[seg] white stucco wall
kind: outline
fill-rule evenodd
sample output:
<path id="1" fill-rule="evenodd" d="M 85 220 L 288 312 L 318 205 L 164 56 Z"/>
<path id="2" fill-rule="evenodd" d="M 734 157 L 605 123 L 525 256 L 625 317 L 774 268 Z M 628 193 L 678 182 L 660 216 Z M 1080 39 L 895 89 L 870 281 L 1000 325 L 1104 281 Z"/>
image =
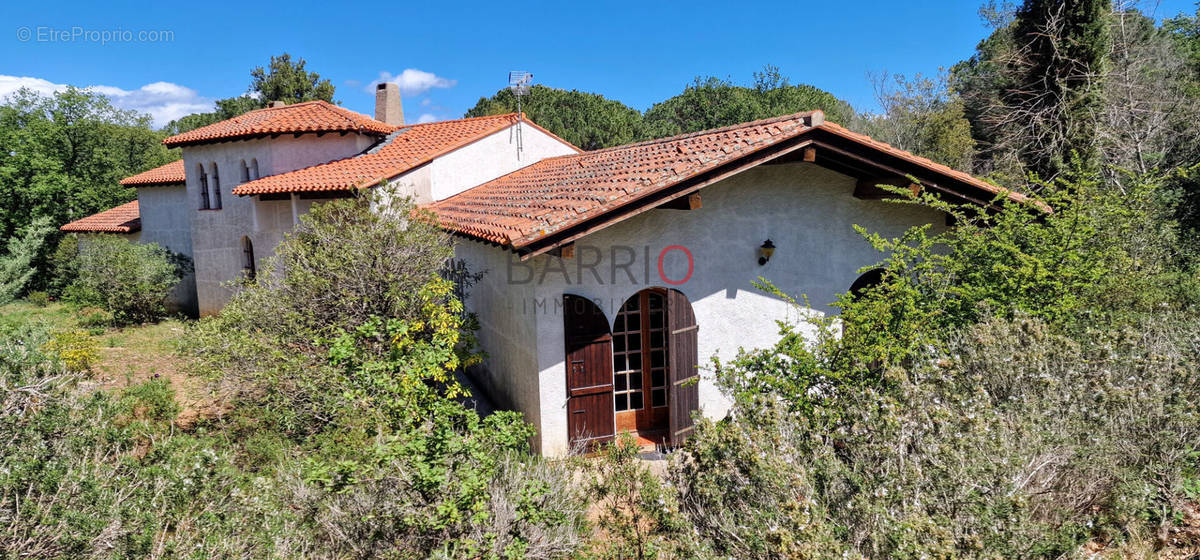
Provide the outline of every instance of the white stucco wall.
<path id="1" fill-rule="evenodd" d="M 188 203 L 187 190 L 183 185 L 177 186 L 158 186 L 138 188 L 139 211 L 141 218 L 140 242 L 155 243 L 169 250 L 189 257 L 193 255 L 190 218 L 192 209 Z M 168 303 L 171 308 L 187 314 L 195 314 L 197 309 L 195 275 L 193 271 L 184 277 L 168 297 Z"/>
<path id="2" fill-rule="evenodd" d="M 526 420 L 538 426 L 540 419 L 540 398 L 536 336 L 536 314 L 520 310 L 520 303 L 533 300 L 535 292 L 534 284 L 508 284 L 506 270 L 508 254 L 488 245 L 471 241 L 463 241 L 456 246 L 456 256 L 469 264 L 469 272 L 483 273 L 483 277 L 469 289 L 465 304 L 466 308 L 477 316 L 481 326 L 478 336 L 481 347 L 498 350 L 487 353 L 482 364 L 467 371 L 471 378 L 486 392 L 492 403 L 499 407 L 525 412 Z"/>
<path id="3" fill-rule="evenodd" d="M 755 168 L 701 190 L 703 208 L 691 211 L 652 210 L 581 239 L 576 244 L 576 258 L 563 261 L 544 255 L 533 259 L 532 299 L 525 285 L 506 292 L 490 286 L 476 289 L 470 298 L 499 297 L 503 302 L 474 303 L 480 314 L 500 312 L 532 315 L 536 330 L 537 383 L 529 383 L 526 361 L 489 358 L 487 375 L 523 391 L 536 388 L 537 398 L 525 394 L 513 402 L 540 430 L 535 445 L 548 456 L 567 452 L 566 399 L 561 298 L 565 292 L 597 300 L 611 322 L 626 299 L 648 286 L 679 289 L 689 298 L 699 324 L 698 341 L 702 378 L 699 388 L 701 412 L 710 417 L 723 417 L 730 403 L 715 388 L 709 366 L 711 355 L 729 359 L 741 348 L 766 348 L 778 340 L 777 320 L 799 321 L 802 311 L 752 286 L 760 275 L 790 295 L 808 295 L 815 313 L 837 312 L 830 304 L 859 276 L 857 270 L 883 259 L 851 227 L 856 224 L 886 235 L 898 235 L 912 225 L 927 223 L 944 228 L 944 218 L 928 209 L 853 198 L 854 179 L 810 164 L 796 163 Z M 507 333 L 487 331 L 503 329 L 521 333 L 514 324 L 527 324 L 530 319 L 485 320 L 480 337 L 489 356 L 527 352 L 519 346 L 530 344 Z M 672 286 L 659 278 L 658 255 L 670 245 L 683 245 L 691 252 L 694 269 L 688 282 Z M 458 252 L 474 269 L 476 260 L 501 278 L 487 281 L 506 285 L 506 262 L 471 249 Z M 675 249 L 663 258 L 665 277 L 677 282 L 687 275 L 687 257 Z M 613 282 L 613 247 L 630 247 L 637 257 L 628 274 L 618 268 Z M 757 265 L 758 247 L 768 238 L 778 247 L 773 258 L 764 266 Z M 617 248 L 617 261 L 629 262 L 628 251 Z M 504 254 L 499 248 L 466 243 L 495 254 Z M 522 280 L 527 272 L 517 266 L 513 280 Z M 596 262 L 597 279 L 585 265 Z M 567 275 L 557 272 L 559 263 L 566 264 Z"/>
<path id="4" fill-rule="evenodd" d="M 523 149 L 518 156 L 514 125 L 435 159 L 430 164 L 431 181 L 428 196 L 418 191 L 417 202 L 424 203 L 443 199 L 546 158 L 576 153 L 574 149 L 532 126 L 522 125 L 521 130 Z"/>

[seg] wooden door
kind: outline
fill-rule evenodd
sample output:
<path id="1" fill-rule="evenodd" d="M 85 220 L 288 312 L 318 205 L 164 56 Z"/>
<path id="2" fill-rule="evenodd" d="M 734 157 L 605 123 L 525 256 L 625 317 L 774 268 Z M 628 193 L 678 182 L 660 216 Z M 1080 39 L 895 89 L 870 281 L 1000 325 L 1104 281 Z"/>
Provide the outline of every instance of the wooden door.
<path id="1" fill-rule="evenodd" d="M 650 289 L 639 292 L 627 300 L 616 317 L 613 329 L 614 403 L 616 414 L 616 427 L 618 432 L 630 431 L 642 434 L 661 434 L 667 430 L 668 410 L 667 351 L 667 314 L 664 290 Z"/>
<path id="2" fill-rule="evenodd" d="M 564 334 L 567 374 L 567 396 L 568 432 L 572 446 L 583 443 L 589 447 L 614 439 L 614 423 L 612 361 L 612 340 L 607 319 L 602 310 L 589 299 L 567 294 L 563 300 Z"/>
<path id="3" fill-rule="evenodd" d="M 686 297 L 678 290 L 668 290 L 666 297 L 667 301 L 667 321 L 669 333 L 669 361 L 668 366 L 669 388 L 669 436 L 672 445 L 681 445 L 693 430 L 692 413 L 698 410 L 698 383 L 699 379 L 697 335 L 698 328 L 692 308 Z"/>

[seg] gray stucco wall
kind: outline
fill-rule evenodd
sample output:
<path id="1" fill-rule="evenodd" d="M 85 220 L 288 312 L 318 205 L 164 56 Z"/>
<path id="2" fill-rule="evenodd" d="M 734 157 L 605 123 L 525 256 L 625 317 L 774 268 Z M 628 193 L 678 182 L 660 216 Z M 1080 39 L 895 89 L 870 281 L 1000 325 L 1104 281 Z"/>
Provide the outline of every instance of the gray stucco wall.
<path id="1" fill-rule="evenodd" d="M 483 277 L 469 289 L 465 304 L 466 308 L 477 316 L 481 326 L 478 336 L 482 348 L 496 350 L 487 353 L 482 364 L 471 369 L 468 374 L 476 384 L 484 389 L 492 402 L 502 408 L 524 411 L 527 421 L 539 425 L 540 417 L 536 314 L 521 311 L 519 304 L 534 299 L 535 287 L 531 284 L 509 284 L 506 280 L 507 254 L 490 246 L 470 241 L 463 241 L 456 246 L 456 256 L 468 264 L 471 273 L 483 273 Z"/>
<path id="2" fill-rule="evenodd" d="M 510 401 L 539 428 L 535 445 L 548 456 L 567 452 L 566 397 L 561 307 L 557 305 L 565 292 L 597 300 L 611 322 L 626 299 L 649 286 L 680 289 L 692 304 L 698 323 L 699 362 L 701 366 L 700 406 L 706 417 L 723 417 L 730 403 L 715 387 L 708 366 L 711 355 L 731 359 L 740 348 L 766 348 L 778 340 L 777 320 L 799 321 L 806 312 L 752 286 L 761 275 L 788 294 L 808 296 L 814 313 L 831 314 L 836 294 L 847 290 L 862 268 L 883 258 L 851 228 L 856 224 L 888 236 L 898 235 L 910 226 L 929 222 L 943 228 L 944 218 L 928 209 L 853 198 L 854 179 L 810 164 L 794 163 L 757 167 L 701 190 L 703 207 L 692 211 L 652 210 L 581 239 L 576 244 L 576 257 L 565 261 L 544 254 L 527 262 L 533 267 L 532 298 L 526 285 L 505 290 L 488 285 L 471 296 L 472 306 L 480 315 L 499 312 L 531 316 L 536 328 L 537 373 L 526 370 L 528 359 L 497 358 L 512 353 L 524 356 L 531 341 L 524 336 L 529 317 L 484 320 L 480 338 L 489 357 L 487 376 L 495 386 L 511 386 L 522 392 L 537 390 L 537 396 L 522 394 Z M 671 286 L 659 277 L 658 260 L 665 247 L 682 245 L 692 253 L 693 273 L 685 283 Z M 471 243 L 480 249 L 458 252 L 474 268 L 480 264 L 501 277 L 487 280 L 495 285 L 507 284 L 505 258 L 516 259 L 494 247 Z M 681 281 L 687 274 L 688 260 L 682 251 L 672 250 L 663 257 L 663 270 L 668 280 Z M 758 247 L 768 238 L 778 247 L 769 264 L 758 266 Z M 612 268 L 615 247 L 618 262 L 629 262 L 629 255 L 628 246 L 636 257 L 628 273 Z M 517 266 L 513 281 L 524 279 L 527 271 Z M 579 264 L 595 263 L 597 277 Z M 504 255 L 497 265 L 497 257 L 480 255 L 481 251 Z M 478 302 L 483 297 L 505 299 L 501 301 Z M 566 264 L 566 274 L 558 272 L 560 263 Z"/>
<path id="3" fill-rule="evenodd" d="M 293 136 L 190 146 L 183 149 L 187 181 L 185 207 L 189 210 L 199 314 L 203 315 L 215 313 L 227 302 L 232 293 L 228 285 L 241 276 L 244 265 L 242 237 L 250 237 L 254 244 L 256 257 L 260 259 L 271 252 L 283 233 L 277 229 L 268 229 L 262 222 L 254 228 L 253 198 L 233 196 L 232 189 L 242 182 L 240 162 L 257 160 L 260 176 L 277 174 L 356 154 L 375 142 L 376 138 L 353 134 L 309 135 Z M 198 165 L 203 164 L 208 171 L 214 162 L 218 166 L 222 209 L 199 210 L 201 200 Z M 268 211 L 265 220 L 267 225 L 273 224 L 272 218 L 280 212 Z M 289 225 L 291 213 L 290 201 L 282 201 L 286 208 Z"/>
<path id="4" fill-rule="evenodd" d="M 166 186 L 144 187 L 138 189 L 139 210 L 142 228 L 140 240 L 146 243 L 155 243 L 172 251 L 189 257 L 193 255 L 190 219 L 191 209 L 187 202 L 187 192 L 184 185 Z M 197 312 L 195 275 L 193 271 L 184 277 L 168 297 L 168 304 L 172 309 L 194 316 Z"/>

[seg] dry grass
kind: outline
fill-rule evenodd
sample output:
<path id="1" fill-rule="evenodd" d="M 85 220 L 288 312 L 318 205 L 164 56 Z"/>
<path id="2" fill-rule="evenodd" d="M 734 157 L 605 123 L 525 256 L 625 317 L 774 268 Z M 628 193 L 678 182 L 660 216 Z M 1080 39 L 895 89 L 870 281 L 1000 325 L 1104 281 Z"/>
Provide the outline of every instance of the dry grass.
<path id="1" fill-rule="evenodd" d="M 176 422 L 185 428 L 201 417 L 217 414 L 219 406 L 205 382 L 189 375 L 186 360 L 178 351 L 178 346 L 188 324 L 185 320 L 169 319 L 159 323 L 117 328 L 82 327 L 72 307 L 56 302 L 42 308 L 25 302 L 16 302 L 0 308 L 0 329 L 15 327 L 24 323 L 41 323 L 56 329 L 69 329 L 82 328 L 95 337 L 100 347 L 101 358 L 92 368 L 93 380 L 100 388 L 116 390 L 151 379 L 167 379 L 175 391 L 175 397 L 183 410 Z"/>

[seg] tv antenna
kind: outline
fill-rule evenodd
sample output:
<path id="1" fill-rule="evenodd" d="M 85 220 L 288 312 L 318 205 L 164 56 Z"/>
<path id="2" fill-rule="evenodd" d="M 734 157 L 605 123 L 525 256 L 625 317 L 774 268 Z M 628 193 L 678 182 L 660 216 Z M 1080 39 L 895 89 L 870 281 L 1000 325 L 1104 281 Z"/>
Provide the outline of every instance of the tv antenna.
<path id="1" fill-rule="evenodd" d="M 518 116 L 515 133 L 517 148 L 517 156 L 519 161 L 523 148 L 523 144 L 521 124 L 523 117 L 522 98 L 529 93 L 530 85 L 532 82 L 533 74 L 526 71 L 510 71 L 508 77 L 508 87 L 515 97 L 517 102 Z"/>

